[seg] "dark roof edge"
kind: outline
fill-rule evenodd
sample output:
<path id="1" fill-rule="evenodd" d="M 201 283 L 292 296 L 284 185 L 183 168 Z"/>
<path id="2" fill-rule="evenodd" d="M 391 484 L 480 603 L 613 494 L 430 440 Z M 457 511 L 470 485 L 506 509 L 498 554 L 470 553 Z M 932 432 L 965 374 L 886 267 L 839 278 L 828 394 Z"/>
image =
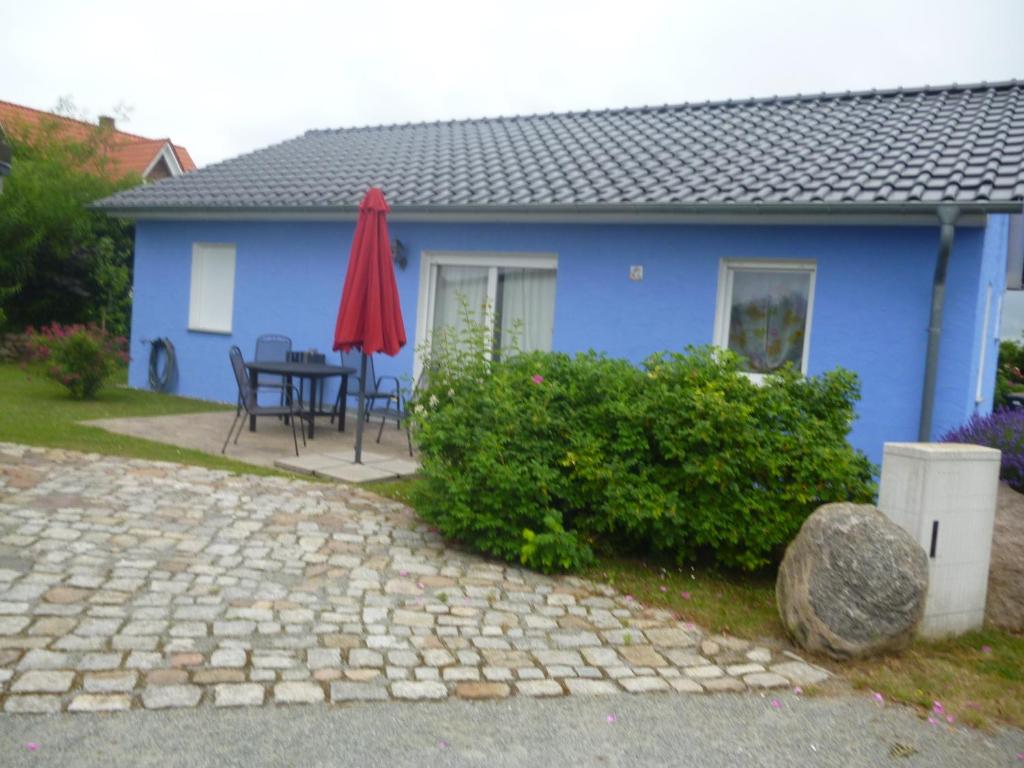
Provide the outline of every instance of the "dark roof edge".
<path id="1" fill-rule="evenodd" d="M 919 215 L 936 214 L 940 208 L 956 207 L 963 214 L 1021 213 L 1024 209 L 1024 201 L 1003 201 L 969 202 L 940 201 L 925 203 L 708 203 L 668 204 L 652 203 L 589 205 L 569 204 L 515 205 L 397 205 L 390 208 L 393 214 L 437 215 L 505 216 L 511 215 L 547 217 L 561 215 L 601 216 L 637 214 L 652 215 L 664 214 L 723 215 L 883 215 L 906 214 Z M 148 214 L 159 215 L 166 218 L 231 214 L 260 215 L 357 214 L 358 206 L 255 207 L 182 206 L 120 207 L 100 202 L 88 206 L 111 216 L 143 218 Z"/>
<path id="2" fill-rule="evenodd" d="M 654 105 L 629 106 L 507 115 L 455 118 L 399 123 L 385 123 L 343 127 L 309 129 L 301 135 L 394 129 L 433 125 L 500 122 L 558 116 L 563 117 L 586 115 L 729 107 L 769 103 L 776 104 L 806 101 L 851 99 L 882 96 L 912 95 L 945 92 L 959 92 L 1024 87 L 1024 78 L 990 82 L 984 81 L 963 84 L 953 83 L 948 85 L 907 87 L 900 86 L 884 89 L 851 90 L 777 96 L 743 97 L 700 101 L 669 103 Z"/>

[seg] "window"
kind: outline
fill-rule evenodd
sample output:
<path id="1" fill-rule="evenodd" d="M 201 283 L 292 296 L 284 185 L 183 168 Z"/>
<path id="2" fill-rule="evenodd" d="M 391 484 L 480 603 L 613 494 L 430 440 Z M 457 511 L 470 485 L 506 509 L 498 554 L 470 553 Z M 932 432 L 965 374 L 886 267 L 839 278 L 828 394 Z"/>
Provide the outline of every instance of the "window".
<path id="1" fill-rule="evenodd" d="M 770 373 L 791 362 L 800 372 L 806 372 L 814 292 L 815 266 L 813 262 L 785 261 L 776 262 L 723 260 L 721 265 L 714 344 L 728 348 L 746 359 L 746 371 L 756 375 Z"/>
<path id="2" fill-rule="evenodd" d="M 550 350 L 552 341 L 557 258 L 553 255 L 487 254 L 432 254 L 422 256 L 417 347 L 421 348 L 438 330 L 451 327 L 459 330 L 462 325 L 462 303 L 463 299 L 478 322 L 487 322 L 496 352 L 509 345 L 511 337 L 517 336 L 519 349 L 526 351 Z M 493 317 L 486 316 L 486 308 L 492 309 Z"/>
<path id="3" fill-rule="evenodd" d="M 235 244 L 218 244 L 197 243 L 193 244 L 189 317 L 189 330 L 218 333 L 231 333 L 236 253 Z"/>

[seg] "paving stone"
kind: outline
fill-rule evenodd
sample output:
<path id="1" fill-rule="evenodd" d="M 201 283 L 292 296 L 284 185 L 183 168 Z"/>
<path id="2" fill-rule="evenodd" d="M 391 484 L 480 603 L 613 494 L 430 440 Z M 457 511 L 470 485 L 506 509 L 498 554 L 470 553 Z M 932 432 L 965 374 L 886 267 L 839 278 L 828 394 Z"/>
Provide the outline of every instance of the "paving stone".
<path id="1" fill-rule="evenodd" d="M 803 686 L 808 686 L 821 683 L 829 678 L 829 673 L 823 670 L 800 661 L 790 661 L 771 666 L 769 671 L 787 678 L 792 685 Z"/>
<path id="2" fill-rule="evenodd" d="M 246 706 L 259 705 L 263 703 L 265 690 L 263 686 L 255 683 L 247 683 L 243 684 L 224 684 L 216 685 L 214 689 L 214 705 L 221 707 Z"/>
<path id="3" fill-rule="evenodd" d="M 354 649 L 349 652 L 348 660 L 348 664 L 353 667 L 382 667 L 384 663 L 383 655 L 377 651 L 366 649 Z"/>
<path id="4" fill-rule="evenodd" d="M 83 684 L 84 690 L 91 693 L 120 693 L 133 691 L 139 675 L 136 671 L 109 671 L 107 672 L 92 672 L 84 675 Z"/>
<path id="5" fill-rule="evenodd" d="M 283 682 L 274 686 L 274 700 L 278 703 L 316 703 L 324 700 L 324 692 L 320 685 L 312 682 L 300 682 Z"/>
<path id="6" fill-rule="evenodd" d="M 42 670 L 32 670 L 22 673 L 12 684 L 10 690 L 15 693 L 62 693 L 69 690 L 74 678 L 74 673 L 70 671 Z"/>
<path id="7" fill-rule="evenodd" d="M 307 650 L 307 666 L 312 670 L 317 670 L 327 668 L 336 668 L 341 666 L 341 654 L 339 649 L 333 648 L 315 648 Z"/>
<path id="8" fill-rule="evenodd" d="M 686 675 L 691 678 L 701 680 L 705 680 L 720 677 L 724 674 L 722 669 L 716 665 L 707 665 L 696 667 L 688 667 L 683 670 Z"/>
<path id="9" fill-rule="evenodd" d="M 75 666 L 78 671 L 89 671 L 112 670 L 118 668 L 122 661 L 124 654 L 120 653 L 90 653 L 83 656 Z"/>
<path id="10" fill-rule="evenodd" d="M 338 681 L 331 683 L 330 690 L 331 701 L 336 703 L 341 702 L 354 701 L 385 700 L 389 697 L 387 690 L 384 686 L 375 684 L 362 682 Z"/>
<path id="11" fill-rule="evenodd" d="M 175 685 L 185 683 L 188 679 L 188 671 L 181 669 L 157 669 L 147 672 L 145 678 L 146 684 L 150 686 L 163 685 Z"/>
<path id="12" fill-rule="evenodd" d="M 216 669 L 205 669 L 196 671 L 192 675 L 192 682 L 205 685 L 221 683 L 245 682 L 246 678 L 244 671 L 240 669 L 224 668 L 218 668 Z M 187 674 L 182 678 L 187 679 Z"/>
<path id="13" fill-rule="evenodd" d="M 210 666 L 214 667 L 235 668 L 245 667 L 246 661 L 246 653 L 243 649 L 229 648 L 222 648 L 213 652 L 210 661 Z"/>
<path id="14" fill-rule="evenodd" d="M 14 635 L 20 632 L 29 625 L 31 620 L 27 617 L 21 616 L 5 616 L 0 618 L 0 635 Z"/>
<path id="15" fill-rule="evenodd" d="M 430 681 L 400 681 L 392 683 L 390 688 L 392 696 L 399 699 L 419 700 L 428 699 L 442 699 L 447 697 L 448 689 L 443 683 Z"/>
<path id="16" fill-rule="evenodd" d="M 651 646 L 647 645 L 632 645 L 622 647 L 618 649 L 620 655 L 630 664 L 634 666 L 647 667 L 659 667 L 666 666 L 668 662 Z"/>
<path id="17" fill-rule="evenodd" d="M 199 703 L 202 693 L 202 689 L 194 685 L 159 685 L 146 688 L 142 694 L 143 706 L 148 709 L 185 708 L 194 707 Z"/>
<path id="18" fill-rule="evenodd" d="M 665 648 L 674 647 L 683 647 L 694 646 L 696 642 L 695 638 L 685 631 L 677 628 L 650 628 L 645 631 L 648 641 L 656 646 Z"/>
<path id="19" fill-rule="evenodd" d="M 17 666 L 18 670 L 42 670 L 65 669 L 72 665 L 68 654 L 54 652 L 42 649 L 32 649 L 27 652 Z"/>
<path id="20" fill-rule="evenodd" d="M 456 685 L 455 692 L 456 696 L 467 699 L 489 699 L 504 698 L 508 697 L 511 691 L 508 684 L 496 682 L 461 682 Z"/>
<path id="21" fill-rule="evenodd" d="M 766 689 L 771 688 L 785 687 L 789 685 L 789 681 L 780 675 L 769 672 L 763 672 L 746 675 L 743 679 L 744 683 L 751 688 L 762 688 Z"/>
<path id="22" fill-rule="evenodd" d="M 668 691 L 670 688 L 669 684 L 665 679 L 658 677 L 633 677 L 620 679 L 619 683 L 623 688 L 632 693 L 642 693 Z"/>
<path id="23" fill-rule="evenodd" d="M 683 693 L 701 693 L 704 689 L 701 684 L 689 678 L 681 677 L 668 680 L 669 684 L 675 691 Z"/>
<path id="24" fill-rule="evenodd" d="M 752 662 L 764 665 L 770 663 L 772 659 L 772 653 L 768 648 L 760 647 L 756 647 L 746 652 L 745 657 Z"/>
<path id="25" fill-rule="evenodd" d="M 753 663 L 742 664 L 728 665 L 725 668 L 726 673 L 731 676 L 741 677 L 745 675 L 766 671 L 761 664 Z"/>
<path id="26" fill-rule="evenodd" d="M 58 696 L 30 695 L 22 695 L 20 696 L 8 696 L 4 703 L 4 711 L 10 713 L 28 713 L 51 714 L 61 712 L 62 697 Z"/>
<path id="27" fill-rule="evenodd" d="M 570 694 L 586 696 L 595 696 L 615 694 L 619 693 L 621 690 L 614 682 L 605 680 L 575 679 L 566 679 L 565 684 Z"/>
<path id="28" fill-rule="evenodd" d="M 559 683 L 553 680 L 542 679 L 540 680 L 521 680 L 515 683 L 516 692 L 524 696 L 537 697 L 551 697 L 564 695 L 565 691 Z"/>
<path id="29" fill-rule="evenodd" d="M 68 712 L 107 712 L 128 710 L 131 706 L 131 696 L 123 694 L 94 694 L 87 693 L 75 695 L 68 707 Z"/>

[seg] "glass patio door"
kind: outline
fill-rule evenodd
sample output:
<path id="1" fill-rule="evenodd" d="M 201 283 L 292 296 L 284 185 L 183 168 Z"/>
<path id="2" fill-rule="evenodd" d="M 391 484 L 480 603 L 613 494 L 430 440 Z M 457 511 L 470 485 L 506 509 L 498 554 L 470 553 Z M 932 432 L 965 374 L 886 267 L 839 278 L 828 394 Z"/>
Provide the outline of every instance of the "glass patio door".
<path id="1" fill-rule="evenodd" d="M 464 329 L 464 302 L 473 321 L 485 325 L 496 354 L 512 345 L 513 339 L 521 351 L 550 351 L 553 331 L 556 267 L 556 257 L 544 255 L 471 255 L 425 254 L 420 280 L 426 282 L 426 291 L 421 283 L 420 303 L 426 305 L 426 317 L 421 314 L 431 345 L 444 329 Z M 418 328 L 419 343 L 427 340 Z"/>

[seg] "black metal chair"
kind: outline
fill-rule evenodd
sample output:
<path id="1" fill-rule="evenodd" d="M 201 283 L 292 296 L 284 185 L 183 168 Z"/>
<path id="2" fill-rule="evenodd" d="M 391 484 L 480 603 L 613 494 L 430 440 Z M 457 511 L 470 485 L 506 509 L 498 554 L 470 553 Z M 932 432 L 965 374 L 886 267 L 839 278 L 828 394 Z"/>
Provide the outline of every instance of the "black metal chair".
<path id="1" fill-rule="evenodd" d="M 377 444 L 381 442 L 384 426 L 389 419 L 394 419 L 399 430 L 404 422 L 407 435 L 409 454 L 413 456 L 413 449 L 409 419 L 409 408 L 410 404 L 408 399 L 403 401 L 400 389 L 395 399 L 389 399 L 383 408 L 367 408 L 367 420 L 371 417 L 379 417 L 381 421 L 376 440 Z M 426 384 L 427 378 L 426 368 L 420 374 L 415 385 L 410 399 L 414 402 Z"/>
<path id="2" fill-rule="evenodd" d="M 368 417 L 370 410 L 374 408 L 377 401 L 384 400 L 387 404 L 392 402 L 400 406 L 401 392 L 398 376 L 385 376 L 377 377 L 374 370 L 373 355 L 367 358 L 367 379 L 369 386 L 363 393 Z M 347 352 L 341 352 L 341 365 L 359 371 L 361 362 L 360 353 L 356 351 Z M 349 382 L 355 382 L 355 387 L 349 386 L 347 394 L 351 397 L 358 398 L 360 391 L 363 387 L 363 383 L 358 375 L 352 375 Z M 341 393 L 340 388 L 331 415 L 331 423 L 334 423 L 335 416 L 339 415 L 341 406 Z M 393 388 L 383 386 L 388 382 L 393 383 Z"/>
<path id="3" fill-rule="evenodd" d="M 273 406 L 262 406 L 258 404 L 255 387 L 253 387 L 239 347 L 233 345 L 228 352 L 232 369 L 237 382 L 240 407 L 244 410 L 244 414 L 240 411 L 236 413 L 222 448 L 223 455 L 237 424 L 239 428 L 233 440 L 236 445 L 246 422 L 246 416 L 263 416 L 290 417 L 296 456 L 299 455 L 295 423 L 299 422 L 305 448 L 306 442 L 303 420 L 310 418 L 309 414 L 303 411 L 298 396 L 287 397 L 285 404 Z M 288 384 L 282 384 L 283 392 L 289 389 Z M 292 392 L 298 393 L 291 387 Z"/>
<path id="4" fill-rule="evenodd" d="M 290 337 L 277 334 L 262 334 L 256 340 L 254 360 L 268 362 L 288 362 L 292 347 L 292 341 Z M 286 385 L 284 377 L 272 374 L 266 374 L 259 377 L 257 391 L 277 391 L 281 394 L 280 403 L 284 405 Z M 236 409 L 236 415 L 241 413 L 242 403 L 239 399 Z"/>

